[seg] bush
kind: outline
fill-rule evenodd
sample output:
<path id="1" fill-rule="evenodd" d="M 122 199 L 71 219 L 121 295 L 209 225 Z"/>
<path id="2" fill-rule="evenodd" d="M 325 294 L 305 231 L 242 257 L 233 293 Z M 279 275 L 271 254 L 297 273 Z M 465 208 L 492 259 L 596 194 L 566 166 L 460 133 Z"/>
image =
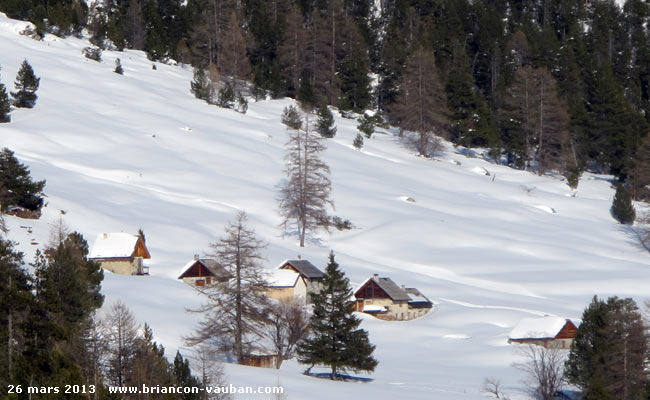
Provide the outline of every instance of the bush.
<path id="1" fill-rule="evenodd" d="M 345 220 L 340 217 L 336 216 L 332 216 L 331 218 L 330 216 L 330 225 L 335 227 L 337 230 L 341 231 L 354 229 L 354 225 L 352 223 L 349 219 L 345 219 Z"/>
<path id="2" fill-rule="evenodd" d="M 364 133 L 367 138 L 371 138 L 372 134 L 374 133 L 375 125 L 374 121 L 373 121 L 372 117 L 369 116 L 365 114 L 360 118 L 359 119 L 359 124 L 356 128 L 363 133 Z"/>
<path id="3" fill-rule="evenodd" d="M 248 102 L 246 98 L 239 92 L 237 96 L 237 109 L 240 113 L 244 114 L 247 112 L 248 108 Z"/>
<path id="4" fill-rule="evenodd" d="M 358 133 L 355 138 L 353 142 L 353 145 L 356 149 L 361 150 L 364 144 L 364 140 L 362 135 Z"/>
<path id="5" fill-rule="evenodd" d="M 115 67 L 114 72 L 118 74 L 123 75 L 124 71 L 119 58 L 118 57 L 115 61 Z"/>
<path id="6" fill-rule="evenodd" d="M 102 60 L 102 50 L 98 47 L 84 47 L 86 48 L 82 49 L 82 54 L 88 59 L 95 60 L 93 61 L 101 62 Z"/>

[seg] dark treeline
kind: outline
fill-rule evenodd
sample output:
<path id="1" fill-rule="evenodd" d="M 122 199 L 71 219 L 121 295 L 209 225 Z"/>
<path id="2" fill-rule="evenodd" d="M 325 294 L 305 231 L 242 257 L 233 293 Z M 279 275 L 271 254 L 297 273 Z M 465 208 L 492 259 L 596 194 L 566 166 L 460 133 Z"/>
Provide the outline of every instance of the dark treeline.
<path id="1" fill-rule="evenodd" d="M 71 35 L 87 28 L 98 46 L 110 42 L 118 48 L 144 49 L 152 60 L 171 58 L 210 70 L 210 78 L 233 78 L 251 81 L 257 89 L 276 97 L 289 96 L 319 107 L 322 101 L 345 110 L 379 109 L 389 117 L 391 122 L 421 134 L 420 147 L 428 144 L 424 131 L 444 136 L 456 144 L 472 147 L 486 147 L 513 167 L 530 169 L 537 172 L 560 171 L 573 185 L 582 170 L 612 173 L 629 186 L 635 199 L 649 198 L 647 165 L 650 161 L 646 137 L 650 107 L 650 50 L 647 45 L 650 6 L 642 0 L 628 0 L 621 10 L 613 1 L 553 0 L 382 0 L 377 10 L 373 0 L 101 0 L 90 9 L 81 0 L 0 0 L 0 9 L 12 17 L 32 20 L 39 30 Z M 413 116 L 402 113 L 405 104 L 424 105 L 434 111 Z M 428 91 L 441 91 L 424 96 L 413 88 L 424 88 Z M 417 119 L 427 122 L 416 126 L 409 122 Z"/>

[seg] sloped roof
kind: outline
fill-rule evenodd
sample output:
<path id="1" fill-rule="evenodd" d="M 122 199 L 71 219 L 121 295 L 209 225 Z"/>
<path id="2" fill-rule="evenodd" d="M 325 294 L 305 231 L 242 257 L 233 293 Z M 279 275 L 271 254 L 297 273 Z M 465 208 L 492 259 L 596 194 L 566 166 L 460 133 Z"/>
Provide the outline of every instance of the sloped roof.
<path id="1" fill-rule="evenodd" d="M 301 275 L 291 270 L 281 269 L 273 269 L 266 271 L 266 277 L 267 282 L 269 287 L 291 287 L 295 286 Z"/>
<path id="2" fill-rule="evenodd" d="M 359 287 L 354 293 L 357 293 L 371 281 L 375 282 L 393 301 L 410 301 L 411 299 L 407 293 L 393 281 L 389 278 L 386 277 L 382 278 L 375 276 L 370 278 L 369 278 L 362 284 Z"/>
<path id="3" fill-rule="evenodd" d="M 405 288 L 404 290 L 411 299 L 409 302 L 415 302 L 430 303 L 432 302 L 417 289 L 415 288 Z"/>
<path id="4" fill-rule="evenodd" d="M 119 233 L 100 233 L 93 244 L 91 251 L 90 250 L 89 258 L 128 258 L 132 256 L 136 248 L 136 246 L 140 237 L 136 235 L 121 232 Z"/>
<path id="5" fill-rule="evenodd" d="M 207 259 L 193 259 L 186 263 L 181 274 L 178 279 L 181 279 L 189 269 L 197 263 L 197 262 L 204 266 L 211 274 L 217 278 L 229 278 L 232 276 L 228 272 L 213 259 Z"/>
<path id="6" fill-rule="evenodd" d="M 539 318 L 524 318 L 513 328 L 509 335 L 510 339 L 544 339 L 555 338 L 569 320 L 561 317 L 551 316 L 547 316 Z"/>
<path id="7" fill-rule="evenodd" d="M 309 279 L 319 279 L 324 276 L 324 272 L 317 268 L 312 263 L 307 260 L 286 260 L 277 268 L 284 269 L 288 264 L 294 268 L 303 276 Z"/>

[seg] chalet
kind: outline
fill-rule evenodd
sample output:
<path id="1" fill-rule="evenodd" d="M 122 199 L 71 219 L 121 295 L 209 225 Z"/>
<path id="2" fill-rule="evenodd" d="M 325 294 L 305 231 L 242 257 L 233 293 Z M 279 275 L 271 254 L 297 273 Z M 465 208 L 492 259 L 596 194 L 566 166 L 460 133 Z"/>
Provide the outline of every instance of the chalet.
<path id="1" fill-rule="evenodd" d="M 577 327 L 571 320 L 559 317 L 549 316 L 538 318 L 526 318 L 521 320 L 513 329 L 510 333 L 508 343 L 534 344 L 546 347 L 555 347 L 565 349 L 569 349 L 572 341 L 575 337 L 577 333 Z"/>
<path id="2" fill-rule="evenodd" d="M 265 368 L 279 369 L 281 365 L 283 360 L 282 356 L 278 355 L 262 354 L 250 354 L 244 357 L 244 365 L 256 367 Z"/>
<path id="3" fill-rule="evenodd" d="M 269 298 L 280 301 L 295 300 L 301 302 L 306 302 L 308 294 L 307 284 L 302 275 L 290 269 L 274 269 L 267 271 L 266 278 L 268 285 L 266 289 L 266 294 Z"/>
<path id="4" fill-rule="evenodd" d="M 355 310 L 361 312 L 369 313 L 382 319 L 395 320 L 408 320 L 416 318 L 425 314 L 432 308 L 433 303 L 415 288 L 407 288 L 399 286 L 389 278 L 385 277 L 380 277 L 376 274 L 364 282 L 354 293 Z"/>
<path id="5" fill-rule="evenodd" d="M 186 263 L 181 274 L 178 279 L 182 279 L 184 283 L 200 287 L 207 286 L 221 282 L 226 282 L 232 277 L 228 272 L 213 259 L 201 258 L 196 254 L 193 259 Z"/>
<path id="6" fill-rule="evenodd" d="M 148 267 L 143 265 L 143 260 L 152 258 L 151 257 L 142 236 L 125 233 L 101 233 L 97 237 L 93 245 L 88 258 L 100 263 L 101 267 L 104 269 L 117 274 L 130 275 L 148 275 Z"/>
<path id="7" fill-rule="evenodd" d="M 319 269 L 307 260 L 298 259 L 296 260 L 286 260 L 278 266 L 278 269 L 285 270 L 290 270 L 299 274 L 306 284 L 308 292 L 319 292 L 321 288 L 320 284 L 325 273 Z"/>

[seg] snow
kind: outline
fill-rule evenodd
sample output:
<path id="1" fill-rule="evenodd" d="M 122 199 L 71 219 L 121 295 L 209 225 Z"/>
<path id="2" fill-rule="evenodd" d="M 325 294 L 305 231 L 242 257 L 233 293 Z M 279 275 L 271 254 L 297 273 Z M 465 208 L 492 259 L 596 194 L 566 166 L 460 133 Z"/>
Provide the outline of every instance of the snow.
<path id="1" fill-rule="evenodd" d="M 300 275 L 292 270 L 282 269 L 273 269 L 266 271 L 266 278 L 268 282 L 270 287 L 294 287 Z"/>
<path id="2" fill-rule="evenodd" d="M 190 255 L 204 253 L 223 235 L 223 227 L 240 210 L 245 210 L 258 237 L 268 242 L 266 269 L 298 254 L 324 270 L 330 249 L 353 286 L 376 273 L 418 289 L 437 306 L 423 317 L 408 321 L 382 321 L 360 312 L 361 328 L 368 330 L 379 364 L 368 382 L 331 382 L 301 375 L 305 367 L 290 359 L 278 371 L 226 365 L 227 380 L 234 385 L 283 385 L 290 400 L 342 398 L 476 400 L 487 398 L 480 390 L 485 377 L 498 377 L 511 400 L 528 400 L 520 371 L 511 366 L 517 357 L 507 342 L 510 331 L 522 318 L 554 315 L 577 319 L 593 296 L 619 295 L 644 302 L 650 282 L 649 254 L 638 245 L 632 227 L 617 224 L 609 212 L 614 193 L 609 176 L 585 174 L 575 194 L 560 177 L 536 175 L 457 154 L 450 144 L 437 160 L 424 159 L 402 142 L 393 130 L 366 140 L 362 153 L 349 146 L 356 135 L 356 121 L 336 117 L 337 136 L 327 141 L 323 158 L 331 167 L 336 216 L 351 219 L 355 230 L 311 233 L 302 249 L 295 235 L 281 233 L 277 204 L 277 185 L 284 177 L 283 150 L 288 137 L 279 115 L 292 100 L 250 101 L 247 115 L 209 105 L 194 98 L 188 89 L 193 73 L 188 67 L 157 64 L 157 70 L 141 51 L 103 52 L 103 63 L 86 60 L 80 52 L 89 42 L 74 38 L 61 39 L 49 35 L 41 42 L 17 34 L 27 24 L 0 16 L 0 48 L 2 52 L 2 82 L 11 90 L 20 63 L 27 58 L 41 79 L 36 108 L 13 110 L 11 123 L 0 125 L 3 141 L 32 172 L 34 179 L 46 179 L 47 204 L 39 221 L 7 217 L 11 235 L 30 262 L 39 243 L 47 243 L 50 227 L 61 220 L 90 241 L 103 232 L 145 232 L 151 257 L 150 276 L 125 276 L 107 273 L 101 287 L 106 297 L 103 313 L 117 300 L 124 300 L 141 323 L 147 322 L 170 357 L 179 349 L 189 356 L 183 342 L 200 320 L 200 313 L 187 313 L 205 301 L 197 291 L 175 279 Z M 126 75 L 113 74 L 114 60 L 120 57 Z M 269 396 L 234 396 L 238 399 L 263 399 Z M 448 335 L 464 335 L 462 341 Z"/>
<path id="3" fill-rule="evenodd" d="M 139 236 L 126 233 L 100 233 L 95 240 L 89 254 L 89 258 L 116 258 L 129 257 L 133 254 Z"/>
<path id="4" fill-rule="evenodd" d="M 386 311 L 386 307 L 378 305 L 366 304 L 363 307 L 363 311 L 366 312 L 382 312 Z"/>
<path id="5" fill-rule="evenodd" d="M 532 339 L 553 338 L 557 335 L 567 322 L 565 318 L 554 316 L 547 316 L 540 318 L 523 318 L 513 329 L 509 335 L 509 339 L 522 339 L 527 338 Z"/>

